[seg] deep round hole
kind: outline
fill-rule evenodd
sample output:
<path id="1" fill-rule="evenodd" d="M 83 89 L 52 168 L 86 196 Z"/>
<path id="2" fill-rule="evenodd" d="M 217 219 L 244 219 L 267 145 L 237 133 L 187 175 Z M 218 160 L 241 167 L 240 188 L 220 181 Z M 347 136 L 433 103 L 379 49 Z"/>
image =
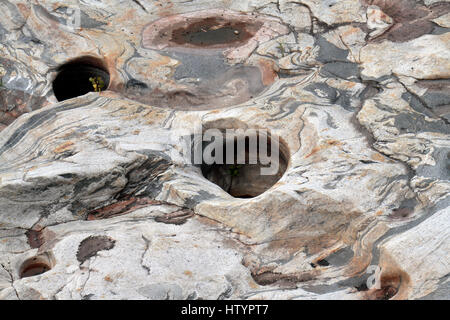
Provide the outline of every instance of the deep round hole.
<path id="1" fill-rule="evenodd" d="M 288 153 L 287 149 L 279 139 L 273 139 L 263 131 L 258 131 L 255 139 L 245 135 L 241 136 L 237 135 L 229 139 L 228 135 L 223 134 L 223 144 L 222 151 L 218 148 L 210 154 L 217 160 L 216 151 L 222 153 L 222 161 L 217 161 L 211 164 L 207 164 L 204 157 L 201 167 L 202 173 L 205 178 L 219 186 L 235 198 L 253 198 L 263 193 L 269 189 L 280 180 L 288 165 Z M 214 140 L 208 143 L 203 142 L 203 156 L 208 153 L 207 148 L 210 143 L 215 143 Z M 274 171 L 269 174 L 262 169 L 267 169 L 273 164 Z M 266 152 L 261 147 L 260 143 L 267 143 Z M 278 157 L 274 151 L 272 158 L 272 147 L 278 149 Z M 271 159 L 269 164 L 267 164 L 267 159 Z M 241 160 L 245 158 L 245 163 Z M 263 158 L 259 157 L 262 153 Z M 264 139 L 261 138 L 265 135 Z"/>
<path id="2" fill-rule="evenodd" d="M 98 59 L 92 58 L 81 58 L 61 66 L 58 70 L 58 74 L 53 82 L 53 89 L 55 96 L 58 101 L 62 101 L 76 97 L 81 96 L 90 92 L 98 92 L 106 90 L 109 85 L 110 78 L 109 74 L 103 66 L 102 62 Z"/>
<path id="3" fill-rule="evenodd" d="M 30 277 L 42 274 L 50 270 L 53 264 L 52 260 L 51 255 L 47 254 L 41 254 L 43 255 L 36 256 L 32 258 L 27 259 L 22 265 L 19 272 L 20 278 Z"/>
<path id="4" fill-rule="evenodd" d="M 41 274 L 46 272 L 50 270 L 50 267 L 47 265 L 43 263 L 34 263 L 36 264 L 31 264 L 26 267 L 22 272 L 21 274 L 21 278 L 29 277 Z"/>

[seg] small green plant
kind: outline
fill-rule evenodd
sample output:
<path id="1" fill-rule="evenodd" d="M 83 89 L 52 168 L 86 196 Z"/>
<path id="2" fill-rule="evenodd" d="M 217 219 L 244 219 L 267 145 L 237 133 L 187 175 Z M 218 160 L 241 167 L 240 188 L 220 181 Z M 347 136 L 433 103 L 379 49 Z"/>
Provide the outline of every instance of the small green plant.
<path id="1" fill-rule="evenodd" d="M 232 177 L 235 177 L 239 175 L 239 169 L 243 166 L 241 165 L 231 165 L 228 169 L 229 172 Z"/>
<path id="2" fill-rule="evenodd" d="M 277 47 L 280 52 L 281 52 L 282 56 L 286 56 L 285 55 L 287 52 L 285 48 L 281 42 L 278 42 L 278 47 Z"/>
<path id="3" fill-rule="evenodd" d="M 99 76 L 95 77 L 90 77 L 89 80 L 91 83 L 93 87 L 95 92 L 101 92 L 105 85 L 104 80 Z"/>

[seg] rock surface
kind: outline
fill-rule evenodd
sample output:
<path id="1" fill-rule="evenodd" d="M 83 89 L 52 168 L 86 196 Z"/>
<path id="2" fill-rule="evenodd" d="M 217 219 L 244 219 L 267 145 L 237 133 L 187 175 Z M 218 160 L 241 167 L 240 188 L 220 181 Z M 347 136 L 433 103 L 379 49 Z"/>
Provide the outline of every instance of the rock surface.
<path id="1" fill-rule="evenodd" d="M 449 299 L 450 245 L 450 37 L 448 22 L 449 1 L 381 0 L 148 1 L 42 1 L 0 0 L 0 108 L 0 299 Z M 245 174 L 247 193 L 259 196 L 237 198 L 203 176 L 201 167 L 186 161 L 184 140 L 196 125 L 203 129 L 248 129 L 269 130 L 272 137 L 280 137 L 281 150 L 286 162 L 277 182 L 263 190 L 251 171 Z M 63 65 L 69 62 L 78 67 L 58 85 L 67 92 L 82 85 L 74 72 L 88 66 L 110 76 L 103 90 L 57 102 L 53 84 Z M 370 285 L 373 267 L 377 267 L 375 286 Z"/>

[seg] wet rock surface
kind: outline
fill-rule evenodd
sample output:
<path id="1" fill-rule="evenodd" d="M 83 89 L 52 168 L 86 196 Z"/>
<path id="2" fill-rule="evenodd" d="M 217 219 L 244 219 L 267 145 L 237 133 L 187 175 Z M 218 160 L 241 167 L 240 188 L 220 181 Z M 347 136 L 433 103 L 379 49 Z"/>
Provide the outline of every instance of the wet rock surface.
<path id="1" fill-rule="evenodd" d="M 330 0 L 204 1 L 130 1 L 126 6 L 120 1 L 44 1 L 36 2 L 0 0 L 0 299 L 449 299 L 450 243 L 450 79 L 449 1 Z M 185 159 L 184 141 L 196 124 L 202 129 L 265 129 L 281 140 L 283 159 L 280 171 L 268 179 L 257 175 L 253 166 L 239 167 L 193 165 Z"/>

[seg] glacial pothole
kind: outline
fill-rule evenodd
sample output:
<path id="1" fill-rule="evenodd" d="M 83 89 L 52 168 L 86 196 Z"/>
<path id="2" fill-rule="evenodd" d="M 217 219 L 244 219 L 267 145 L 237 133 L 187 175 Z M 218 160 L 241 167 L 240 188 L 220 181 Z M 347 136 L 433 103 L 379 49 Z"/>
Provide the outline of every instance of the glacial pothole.
<path id="1" fill-rule="evenodd" d="M 220 17 L 211 17 L 194 22 L 184 27 L 182 26 L 177 29 L 173 29 L 171 33 L 171 37 L 170 41 L 180 45 L 189 44 L 187 45 L 202 46 L 211 46 L 237 44 L 244 43 L 254 36 L 261 26 L 261 23 L 249 24 L 239 21 L 229 21 Z"/>
<path id="2" fill-rule="evenodd" d="M 62 101 L 84 95 L 90 92 L 98 92 L 106 90 L 108 88 L 110 79 L 109 73 L 103 65 L 102 61 L 98 59 L 90 57 L 83 57 L 64 64 L 58 69 L 58 73 L 53 82 L 53 91 L 55 96 L 58 101 Z"/>
<path id="3" fill-rule="evenodd" d="M 231 11 L 217 10 L 204 11 L 177 15 L 164 18 L 150 24 L 143 30 L 143 43 L 144 47 L 158 48 L 169 47 L 200 47 L 206 49 L 217 49 L 235 47 L 243 45 L 256 35 L 263 25 L 263 21 L 258 20 L 255 16 Z"/>
<path id="4" fill-rule="evenodd" d="M 23 262 L 20 268 L 19 273 L 20 278 L 30 277 L 42 274 L 52 269 L 54 263 L 54 259 L 50 253 L 46 253 L 30 258 Z"/>
<path id="5" fill-rule="evenodd" d="M 255 130 L 257 135 L 241 135 L 237 134 L 231 138 L 224 134 L 222 142 L 218 142 L 214 139 L 208 144 L 203 143 L 203 162 L 201 169 L 203 176 L 210 181 L 216 184 L 232 196 L 236 198 L 253 198 L 263 193 L 269 189 L 280 180 L 287 168 L 289 160 L 289 156 L 288 149 L 278 137 L 274 138 L 269 135 L 264 131 Z M 213 157 L 207 157 L 209 153 Z"/>
<path id="6" fill-rule="evenodd" d="M 212 9 L 173 15 L 149 23 L 142 31 L 142 45 L 144 49 L 156 51 L 160 57 L 158 61 L 170 61 L 171 68 L 164 71 L 164 75 L 152 71 L 161 62 L 147 63 L 137 56 L 126 63 L 126 73 L 131 76 L 127 81 L 122 93 L 125 97 L 153 106 L 178 110 L 213 110 L 241 104 L 259 96 L 274 83 L 278 76 L 273 64 L 262 58 L 246 62 L 260 42 L 266 42 L 290 31 L 287 27 L 274 18 L 228 10 Z"/>

